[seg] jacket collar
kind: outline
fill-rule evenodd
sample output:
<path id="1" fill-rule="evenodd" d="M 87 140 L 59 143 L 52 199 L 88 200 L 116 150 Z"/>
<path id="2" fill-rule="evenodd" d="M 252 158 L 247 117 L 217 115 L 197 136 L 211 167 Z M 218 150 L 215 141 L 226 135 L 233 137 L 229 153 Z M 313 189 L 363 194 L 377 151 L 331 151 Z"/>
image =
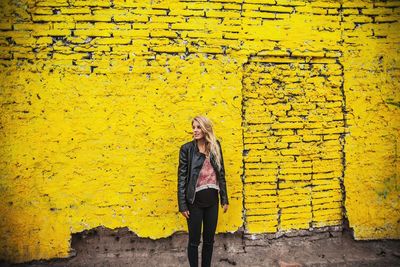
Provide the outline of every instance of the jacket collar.
<path id="1" fill-rule="evenodd" d="M 195 139 L 193 139 L 192 142 L 192 144 L 194 148 L 196 153 L 200 151 L 199 150 Z"/>
<path id="2" fill-rule="evenodd" d="M 192 141 L 192 144 L 194 147 L 195 154 L 199 156 L 201 155 L 201 152 L 200 152 L 198 147 L 197 144 L 196 140 L 194 138 Z M 210 159 L 211 161 L 214 160 L 214 157 L 212 153 L 210 153 Z"/>
<path id="3" fill-rule="evenodd" d="M 197 143 L 197 142 L 194 138 L 192 142 L 193 144 L 195 153 L 199 155 L 202 154 L 199 150 Z"/>

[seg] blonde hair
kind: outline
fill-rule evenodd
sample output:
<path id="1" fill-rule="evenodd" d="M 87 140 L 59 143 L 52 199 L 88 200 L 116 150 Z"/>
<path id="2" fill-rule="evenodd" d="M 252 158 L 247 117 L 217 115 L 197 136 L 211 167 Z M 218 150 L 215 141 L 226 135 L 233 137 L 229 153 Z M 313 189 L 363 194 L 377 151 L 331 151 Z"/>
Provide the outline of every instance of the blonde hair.
<path id="1" fill-rule="evenodd" d="M 205 149 L 207 154 L 210 153 L 214 155 L 219 170 L 221 170 L 222 166 L 221 161 L 221 152 L 217 143 L 217 140 L 214 134 L 212 122 L 207 118 L 203 116 L 199 115 L 192 119 L 192 126 L 193 126 L 194 121 L 198 122 L 204 134 L 205 138 Z"/>

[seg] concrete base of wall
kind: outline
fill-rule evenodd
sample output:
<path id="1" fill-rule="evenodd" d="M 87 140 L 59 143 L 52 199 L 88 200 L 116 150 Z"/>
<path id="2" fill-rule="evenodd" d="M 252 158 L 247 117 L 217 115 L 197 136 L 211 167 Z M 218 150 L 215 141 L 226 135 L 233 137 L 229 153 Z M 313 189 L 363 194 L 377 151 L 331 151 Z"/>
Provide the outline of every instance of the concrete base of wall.
<path id="1" fill-rule="evenodd" d="M 286 235 L 276 238 L 266 235 L 246 235 L 241 232 L 220 234 L 216 235 L 213 259 L 213 266 L 348 266 L 400 266 L 400 240 L 358 241 L 353 239 L 350 232 L 346 228 L 337 232 L 334 228 L 330 231 L 318 232 L 304 232 L 300 235 L 294 236 Z M 23 264 L 23 266 L 189 266 L 186 255 L 187 233 L 176 233 L 171 237 L 154 240 L 139 237 L 125 228 L 111 230 L 103 227 L 98 228 L 73 235 L 71 257 L 67 259 L 54 259 L 50 261 L 36 261 Z M 201 243 L 198 253 L 201 259 Z M 4 262 L 0 266 L 11 266 Z"/>

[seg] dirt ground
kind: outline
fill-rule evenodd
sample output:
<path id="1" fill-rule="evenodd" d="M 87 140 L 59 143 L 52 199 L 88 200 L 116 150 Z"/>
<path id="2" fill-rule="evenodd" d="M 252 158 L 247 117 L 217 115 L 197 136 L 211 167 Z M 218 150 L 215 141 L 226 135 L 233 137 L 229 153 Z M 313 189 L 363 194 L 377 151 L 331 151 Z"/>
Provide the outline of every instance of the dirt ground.
<path id="1" fill-rule="evenodd" d="M 212 266 L 243 266 L 247 267 L 268 266 L 292 267 L 305 266 L 375 266 L 381 267 L 400 266 L 400 240 L 358 241 L 354 240 L 350 231 L 341 228 L 319 232 L 296 232 L 296 236 L 290 236 L 286 234 L 281 237 L 264 235 L 247 235 L 242 232 L 222 234 L 216 235 L 215 240 Z M 22 264 L 10 264 L 6 262 L 0 262 L 0 266 L 134 266 L 146 267 L 151 266 L 189 266 L 186 255 L 187 233 L 176 233 L 171 237 L 155 240 L 140 238 L 126 228 L 111 230 L 103 227 L 99 227 L 94 229 L 73 235 L 71 257 L 64 259 L 54 259 L 46 261 L 34 261 Z M 201 259 L 201 243 L 199 249 L 199 259 Z"/>

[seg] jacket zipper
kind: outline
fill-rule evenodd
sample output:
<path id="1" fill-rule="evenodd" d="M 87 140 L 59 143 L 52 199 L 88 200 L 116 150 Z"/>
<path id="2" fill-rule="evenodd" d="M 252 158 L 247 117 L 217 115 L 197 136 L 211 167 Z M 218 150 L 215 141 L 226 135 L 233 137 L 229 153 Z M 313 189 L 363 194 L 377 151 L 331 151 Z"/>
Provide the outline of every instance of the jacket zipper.
<path id="1" fill-rule="evenodd" d="M 193 204 L 195 200 L 196 191 L 197 181 L 198 183 L 198 178 L 200 174 L 200 172 L 197 176 L 195 184 L 195 188 L 194 189 L 195 191 L 191 205 L 192 204 Z"/>
<path id="2" fill-rule="evenodd" d="M 195 200 L 196 191 L 196 187 L 198 179 L 199 174 L 198 173 L 195 185 L 195 191 L 193 199 L 191 204 L 193 204 Z M 219 183 L 219 171 L 217 174 L 217 179 Z M 210 157 L 210 161 L 211 163 L 211 159 Z"/>
<path id="3" fill-rule="evenodd" d="M 195 199 L 196 191 L 195 192 L 191 205 L 192 204 L 193 204 Z"/>
<path id="4" fill-rule="evenodd" d="M 196 192 L 196 188 L 198 180 L 199 175 L 198 173 L 197 178 L 195 184 L 195 189 L 194 187 L 195 192 L 193 197 L 192 204 L 194 203 L 195 199 Z"/>

